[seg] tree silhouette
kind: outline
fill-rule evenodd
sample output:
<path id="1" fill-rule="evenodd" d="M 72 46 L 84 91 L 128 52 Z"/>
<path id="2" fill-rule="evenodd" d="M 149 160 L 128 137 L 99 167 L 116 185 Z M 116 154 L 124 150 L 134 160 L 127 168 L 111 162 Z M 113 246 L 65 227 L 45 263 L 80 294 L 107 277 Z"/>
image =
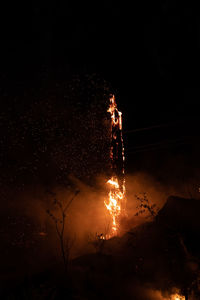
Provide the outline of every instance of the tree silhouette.
<path id="1" fill-rule="evenodd" d="M 60 216 L 57 216 L 48 209 L 46 211 L 47 213 L 51 218 L 55 224 L 57 234 L 59 239 L 61 252 L 63 262 L 65 271 L 68 272 L 68 267 L 70 255 L 70 251 L 74 243 L 74 239 L 71 239 L 68 235 L 67 237 L 65 233 L 66 225 L 66 220 L 67 214 L 66 214 L 71 204 L 80 191 L 78 190 L 74 192 L 74 193 L 70 200 L 65 204 L 55 198 L 53 204 L 58 208 L 60 212 Z"/>

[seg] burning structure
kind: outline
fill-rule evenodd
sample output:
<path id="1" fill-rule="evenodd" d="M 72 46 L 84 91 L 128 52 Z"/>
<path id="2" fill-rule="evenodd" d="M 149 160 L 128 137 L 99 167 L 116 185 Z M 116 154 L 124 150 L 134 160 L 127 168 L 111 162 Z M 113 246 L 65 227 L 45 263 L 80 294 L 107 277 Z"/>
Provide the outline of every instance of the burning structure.
<path id="1" fill-rule="evenodd" d="M 125 213 L 126 200 L 125 197 L 125 182 L 124 161 L 125 161 L 123 140 L 122 131 L 122 113 L 118 110 L 114 94 L 110 98 L 110 104 L 108 110 L 110 114 L 111 120 L 111 141 L 110 150 L 111 172 L 111 177 L 108 181 L 109 187 L 109 193 L 108 198 L 105 202 L 105 205 L 109 212 L 112 218 L 112 222 L 111 237 L 117 234 L 119 230 L 119 223 L 120 219 Z"/>

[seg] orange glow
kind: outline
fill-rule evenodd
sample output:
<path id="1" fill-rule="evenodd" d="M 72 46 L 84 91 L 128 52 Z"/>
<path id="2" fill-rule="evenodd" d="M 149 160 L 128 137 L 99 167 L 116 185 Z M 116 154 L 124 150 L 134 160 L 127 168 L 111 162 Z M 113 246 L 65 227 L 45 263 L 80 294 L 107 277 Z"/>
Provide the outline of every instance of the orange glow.
<path id="1" fill-rule="evenodd" d="M 114 181 L 113 178 L 107 181 L 109 182 L 106 183 L 109 183 L 114 186 L 116 187 L 114 188 L 119 188 L 119 186 L 118 181 Z"/>
<path id="2" fill-rule="evenodd" d="M 185 296 L 179 295 L 180 294 L 175 294 L 171 296 L 170 300 L 185 300 Z"/>
<path id="3" fill-rule="evenodd" d="M 110 105 L 107 111 L 111 114 L 111 140 L 110 157 L 112 165 L 113 176 L 107 181 L 110 190 L 108 196 L 108 200 L 104 201 L 105 205 L 109 212 L 111 216 L 112 222 L 112 227 L 111 232 L 109 236 L 117 235 L 119 228 L 119 222 L 120 216 L 124 213 L 125 209 L 125 190 L 124 167 L 123 165 L 125 160 L 122 133 L 122 114 L 117 108 L 117 106 L 114 95 L 110 97 Z"/>
<path id="4" fill-rule="evenodd" d="M 123 193 L 120 191 L 118 182 L 117 178 L 112 178 L 106 182 L 110 184 L 110 190 L 108 199 L 107 203 L 105 200 L 106 209 L 107 208 L 112 218 L 112 235 L 115 235 L 118 229 L 119 225 L 117 220 L 121 213 L 121 202 L 123 198 Z"/>

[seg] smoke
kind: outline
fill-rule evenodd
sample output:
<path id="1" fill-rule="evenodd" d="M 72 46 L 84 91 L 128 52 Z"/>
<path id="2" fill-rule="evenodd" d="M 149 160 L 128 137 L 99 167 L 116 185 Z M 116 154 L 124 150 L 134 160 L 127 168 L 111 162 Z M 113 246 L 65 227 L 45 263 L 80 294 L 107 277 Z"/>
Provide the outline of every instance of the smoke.
<path id="1" fill-rule="evenodd" d="M 104 204 L 104 200 L 107 195 L 105 187 L 105 178 L 98 178 L 96 182 L 96 186 L 89 186 L 77 179 L 73 179 L 73 183 L 80 192 L 74 200 L 71 205 L 68 212 L 68 221 L 67 219 L 68 232 L 72 238 L 74 236 L 76 241 L 73 253 L 76 256 L 88 252 L 95 251 L 91 244 L 92 240 L 95 239 L 96 234 L 105 234 L 109 221 L 109 216 Z M 69 201 L 69 197 L 64 189 L 57 193 L 57 197 L 61 199 L 61 201 L 65 202 Z"/>
<path id="2" fill-rule="evenodd" d="M 75 256 L 89 252 L 94 251 L 94 249 L 91 245 L 91 240 L 95 238 L 96 234 L 108 234 L 112 220 L 105 206 L 104 202 L 108 195 L 107 177 L 102 175 L 97 178 L 92 186 L 88 185 L 76 178 L 71 178 L 74 185 L 80 192 L 71 205 L 68 212 L 68 217 L 66 220 L 69 235 L 76 238 L 76 244 L 74 254 Z M 156 204 L 155 210 L 157 211 L 162 208 L 168 196 L 175 193 L 173 187 L 167 188 L 152 177 L 145 173 L 138 173 L 136 174 L 126 176 L 127 206 L 127 213 L 126 220 L 122 223 L 121 234 L 123 234 L 134 227 L 151 220 L 151 216 L 148 211 L 143 214 L 137 216 L 139 202 L 135 196 L 146 193 L 150 205 Z M 58 199 L 63 203 L 67 203 L 73 193 L 71 195 L 68 190 L 63 188 L 58 188 L 54 191 L 56 199 Z M 51 200 L 48 205 L 53 201 Z M 124 222 L 125 224 L 123 229 Z"/>
<path id="3" fill-rule="evenodd" d="M 137 284 L 139 285 L 130 285 L 127 290 L 129 294 L 129 297 L 132 297 L 132 299 L 137 300 L 181 300 L 185 300 L 185 297 L 181 295 L 177 289 L 175 288 L 171 290 L 165 291 L 157 290 L 153 288 L 146 284 L 147 285 L 143 285 Z"/>
<path id="4" fill-rule="evenodd" d="M 66 236 L 75 240 L 71 253 L 72 258 L 88 253 L 95 252 L 95 249 L 92 243 L 95 239 L 96 235 L 107 234 L 111 224 L 111 219 L 109 213 L 105 207 L 104 202 L 108 195 L 107 178 L 104 174 L 93 180 L 92 185 L 89 185 L 78 179 L 73 177 L 69 178 L 71 185 L 67 186 L 58 186 L 49 191 L 45 190 L 43 186 L 27 186 L 23 193 L 15 193 L 8 191 L 6 200 L 2 208 L 2 214 L 4 217 L 1 221 L 1 228 L 9 231 L 11 227 L 11 232 L 7 233 L 11 242 L 19 236 L 25 237 L 20 247 L 25 248 L 30 244 L 36 245 L 38 250 L 38 255 L 43 251 L 43 259 L 54 257 L 60 258 L 60 249 L 59 241 L 54 223 L 47 213 L 48 209 L 57 217 L 59 217 L 59 209 L 54 204 L 55 198 L 63 204 L 67 204 L 76 191 L 80 191 L 71 204 L 67 212 L 66 219 Z M 142 214 L 137 215 L 139 202 L 134 195 L 142 195 L 146 193 L 150 205 L 156 204 L 155 209 L 161 209 L 169 195 L 181 195 L 185 196 L 183 192 L 174 186 L 164 185 L 147 173 L 142 172 L 133 174 L 127 174 L 126 177 L 127 216 L 121 227 L 121 235 L 141 224 L 151 220 L 151 216 L 148 211 Z M 8 224 L 12 221 L 14 225 L 13 227 Z M 40 252 L 41 246 L 43 250 Z"/>
<path id="5" fill-rule="evenodd" d="M 145 192 L 150 204 L 155 204 L 156 206 L 155 208 L 159 210 L 162 208 L 166 201 L 169 196 L 174 195 L 181 197 L 189 198 L 191 197 L 195 198 L 199 198 L 199 192 L 197 183 L 192 180 L 183 182 L 178 180 L 172 184 L 173 183 L 162 182 L 158 180 L 153 176 L 146 172 L 140 172 L 132 174 L 126 176 L 127 203 L 127 211 L 129 216 L 134 216 L 138 211 L 137 207 L 139 203 L 136 196 L 142 197 Z M 149 215 L 144 214 L 145 218 Z"/>
<path id="6" fill-rule="evenodd" d="M 91 240 L 94 239 L 96 234 L 108 234 L 108 230 L 111 220 L 109 213 L 105 207 L 104 202 L 108 195 L 107 178 L 102 175 L 94 180 L 92 186 L 88 185 L 76 178 L 72 177 L 70 179 L 72 184 L 66 187 L 59 186 L 49 191 L 45 190 L 43 186 L 26 186 L 26 190 L 22 193 L 16 194 L 11 193 L 7 196 L 8 200 L 4 206 L 4 215 L 11 216 L 27 216 L 37 227 L 38 233 L 43 231 L 47 233 L 48 239 L 52 244 L 53 250 L 58 243 L 54 224 L 46 211 L 49 210 L 57 217 L 59 217 L 60 211 L 53 203 L 55 198 L 64 205 L 68 203 L 77 190 L 81 191 L 75 198 L 68 209 L 66 219 L 66 232 L 76 240 L 73 252 L 75 256 L 95 250 L 91 245 Z M 127 211 L 126 226 L 122 229 L 122 234 L 134 227 L 149 220 L 151 215 L 147 212 L 137 216 L 139 202 L 135 196 L 146 194 L 150 204 L 156 204 L 155 209 L 161 209 L 169 195 L 179 193 L 172 187 L 167 187 L 158 182 L 155 178 L 146 173 L 139 173 L 126 176 L 126 185 Z"/>
<path id="7" fill-rule="evenodd" d="M 75 239 L 73 250 L 73 256 L 81 255 L 81 254 L 94 251 L 94 248 L 91 244 L 92 240 L 95 239 L 96 234 L 105 234 L 109 223 L 109 215 L 105 206 L 104 203 L 108 193 L 106 187 L 106 177 L 98 177 L 92 186 L 88 185 L 76 178 L 72 177 L 68 180 L 72 183 L 66 187 L 62 186 L 58 186 L 51 190 L 47 190 L 42 186 L 26 186 L 25 192 L 7 194 L 7 203 L 5 203 L 2 213 L 6 216 L 19 220 L 26 217 L 27 221 L 20 230 L 20 234 L 23 234 L 29 222 L 34 232 L 26 239 L 30 240 L 37 235 L 37 236 L 42 232 L 45 234 L 43 244 L 46 242 L 49 249 L 48 253 L 51 252 L 55 255 L 59 256 L 59 240 L 56 231 L 55 224 L 46 211 L 49 210 L 56 218 L 60 218 L 61 214 L 59 207 L 54 204 L 55 199 L 59 201 L 64 207 L 68 204 L 76 192 L 76 191 L 80 191 L 74 199 L 66 212 L 65 226 L 66 238 L 70 235 L 70 238 Z M 5 228 L 5 221 L 3 225 Z M 16 226 L 16 231 L 18 230 Z"/>
<path id="8" fill-rule="evenodd" d="M 21 222 L 23 216 L 27 217 L 20 228 L 16 223 L 14 226 L 15 230 L 11 232 L 11 243 L 19 236 L 24 236 L 20 245 L 16 244 L 12 251 L 8 250 L 12 255 L 12 260 L 10 255 L 0 263 L 6 266 L 13 264 L 22 272 L 28 272 L 32 273 L 46 269 L 50 266 L 57 265 L 62 266 L 62 259 L 60 249 L 59 239 L 56 230 L 55 224 L 46 211 L 48 209 L 58 218 L 60 214 L 59 208 L 55 206 L 54 201 L 55 198 L 63 204 L 67 204 L 78 189 L 80 193 L 75 197 L 66 213 L 66 233 L 65 238 L 70 238 L 75 240 L 69 256 L 73 259 L 83 255 L 96 252 L 93 242 L 97 234 L 105 234 L 109 225 L 110 217 L 108 212 L 104 204 L 104 200 L 108 196 L 107 181 L 106 176 L 102 175 L 94 180 L 95 184 L 89 185 L 73 177 L 69 178 L 71 185 L 65 187 L 59 186 L 50 191 L 46 191 L 42 186 L 28 187 L 23 194 L 16 195 L 14 200 L 7 210 L 7 216 L 15 216 L 15 222 Z M 116 253 L 122 251 L 124 260 L 123 265 L 126 272 L 130 272 L 129 267 L 132 266 L 132 272 L 135 273 L 135 266 L 141 263 L 135 256 L 135 254 L 138 258 L 143 257 L 144 253 L 148 252 L 147 259 L 145 263 L 147 270 L 152 276 L 152 282 L 155 280 L 158 285 L 155 288 L 154 284 L 142 286 L 134 280 L 131 282 L 126 279 L 124 280 L 120 277 L 120 285 L 123 285 L 123 289 L 127 299 L 144 300 L 170 300 L 171 291 L 166 294 L 158 289 L 163 287 L 158 282 L 164 282 L 168 274 L 167 268 L 161 261 L 158 276 L 154 274 L 155 261 L 157 245 L 151 246 L 157 239 L 157 235 L 151 230 L 147 231 L 150 236 L 149 244 L 143 244 L 143 239 L 141 234 L 141 240 L 137 246 L 139 250 L 127 246 L 126 234 L 123 239 L 116 238 L 109 240 L 104 249 L 106 251 L 110 249 L 111 256 Z M 127 204 L 127 221 L 126 232 L 133 228 L 151 219 L 148 213 L 140 216 L 136 216 L 138 203 L 135 195 L 146 192 L 150 203 L 155 203 L 157 207 L 161 208 L 170 194 L 175 193 L 174 187 L 168 188 L 146 173 L 139 173 L 126 176 Z M 111 267 L 114 277 L 116 264 L 112 263 Z M 84 257 L 80 257 L 80 261 L 84 263 Z M 89 260 L 96 256 L 87 256 Z M 118 269 L 121 273 L 120 261 Z M 127 264 L 126 257 L 130 258 Z M 122 235 L 126 231 L 122 230 Z M 132 234 L 128 238 L 132 239 Z"/>
<path id="9" fill-rule="evenodd" d="M 68 215 L 68 220 L 70 224 L 70 231 L 77 235 L 77 239 L 79 238 L 84 239 L 85 235 L 91 232 L 96 233 L 101 233 L 105 231 L 106 223 L 109 223 L 109 214 L 105 207 L 104 202 L 108 194 L 108 188 L 106 184 L 107 180 L 107 176 L 101 175 L 89 185 L 76 178 L 70 178 L 73 188 L 69 187 L 58 186 L 48 191 L 42 186 L 26 186 L 26 190 L 23 192 L 13 194 L 13 191 L 7 191 L 7 196 L 4 204 L 2 208 L 8 216 L 10 211 L 22 215 L 24 214 L 34 219 L 41 224 L 41 227 L 47 226 L 49 218 L 46 212 L 47 208 L 54 211 L 53 200 L 55 198 L 63 203 L 67 203 L 69 201 L 75 190 L 79 190 L 81 192 L 74 200 L 69 208 Z M 156 209 L 161 209 L 165 202 L 168 196 L 172 195 L 183 196 L 187 195 L 177 187 L 162 184 L 147 173 L 141 172 L 140 173 L 130 174 L 126 175 L 126 187 L 127 209 L 127 217 L 133 221 L 133 225 L 138 223 L 142 220 L 147 222 L 148 214 L 136 217 L 135 215 L 138 211 L 137 207 L 139 203 L 135 195 L 141 195 L 146 194 L 150 204 L 156 204 Z"/>

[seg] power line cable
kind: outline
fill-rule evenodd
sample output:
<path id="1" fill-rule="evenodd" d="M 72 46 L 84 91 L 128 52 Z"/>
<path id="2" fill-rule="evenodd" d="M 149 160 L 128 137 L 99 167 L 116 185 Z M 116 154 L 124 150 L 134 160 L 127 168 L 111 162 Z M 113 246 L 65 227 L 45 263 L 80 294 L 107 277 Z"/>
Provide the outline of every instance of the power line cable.
<path id="1" fill-rule="evenodd" d="M 172 147 L 177 147 L 177 146 L 189 144 L 193 142 L 194 140 L 190 139 L 192 140 L 183 141 L 185 140 L 181 141 L 172 143 L 165 143 L 161 144 L 163 143 L 157 144 L 155 142 L 156 146 L 153 146 L 153 143 L 151 147 L 138 148 L 136 147 L 134 152 L 134 148 L 132 148 L 126 151 L 126 154 L 136 153 L 152 151 L 157 150 L 161 150 L 165 148 Z"/>
<path id="2" fill-rule="evenodd" d="M 138 132 L 143 131 L 154 129 L 159 128 L 165 127 L 169 127 L 182 123 L 186 122 L 186 120 L 182 120 L 180 121 L 179 121 L 171 123 L 160 124 L 147 127 L 138 128 L 124 131 L 123 134 Z"/>
<path id="3" fill-rule="evenodd" d="M 175 143 L 177 142 L 181 142 L 185 140 L 187 140 L 196 139 L 197 137 L 186 136 L 182 136 L 182 137 L 174 139 L 161 141 L 159 142 L 149 144 L 145 144 L 137 146 L 132 147 L 130 148 L 126 148 L 129 150 L 136 149 L 140 149 L 149 147 L 162 145 Z"/>

